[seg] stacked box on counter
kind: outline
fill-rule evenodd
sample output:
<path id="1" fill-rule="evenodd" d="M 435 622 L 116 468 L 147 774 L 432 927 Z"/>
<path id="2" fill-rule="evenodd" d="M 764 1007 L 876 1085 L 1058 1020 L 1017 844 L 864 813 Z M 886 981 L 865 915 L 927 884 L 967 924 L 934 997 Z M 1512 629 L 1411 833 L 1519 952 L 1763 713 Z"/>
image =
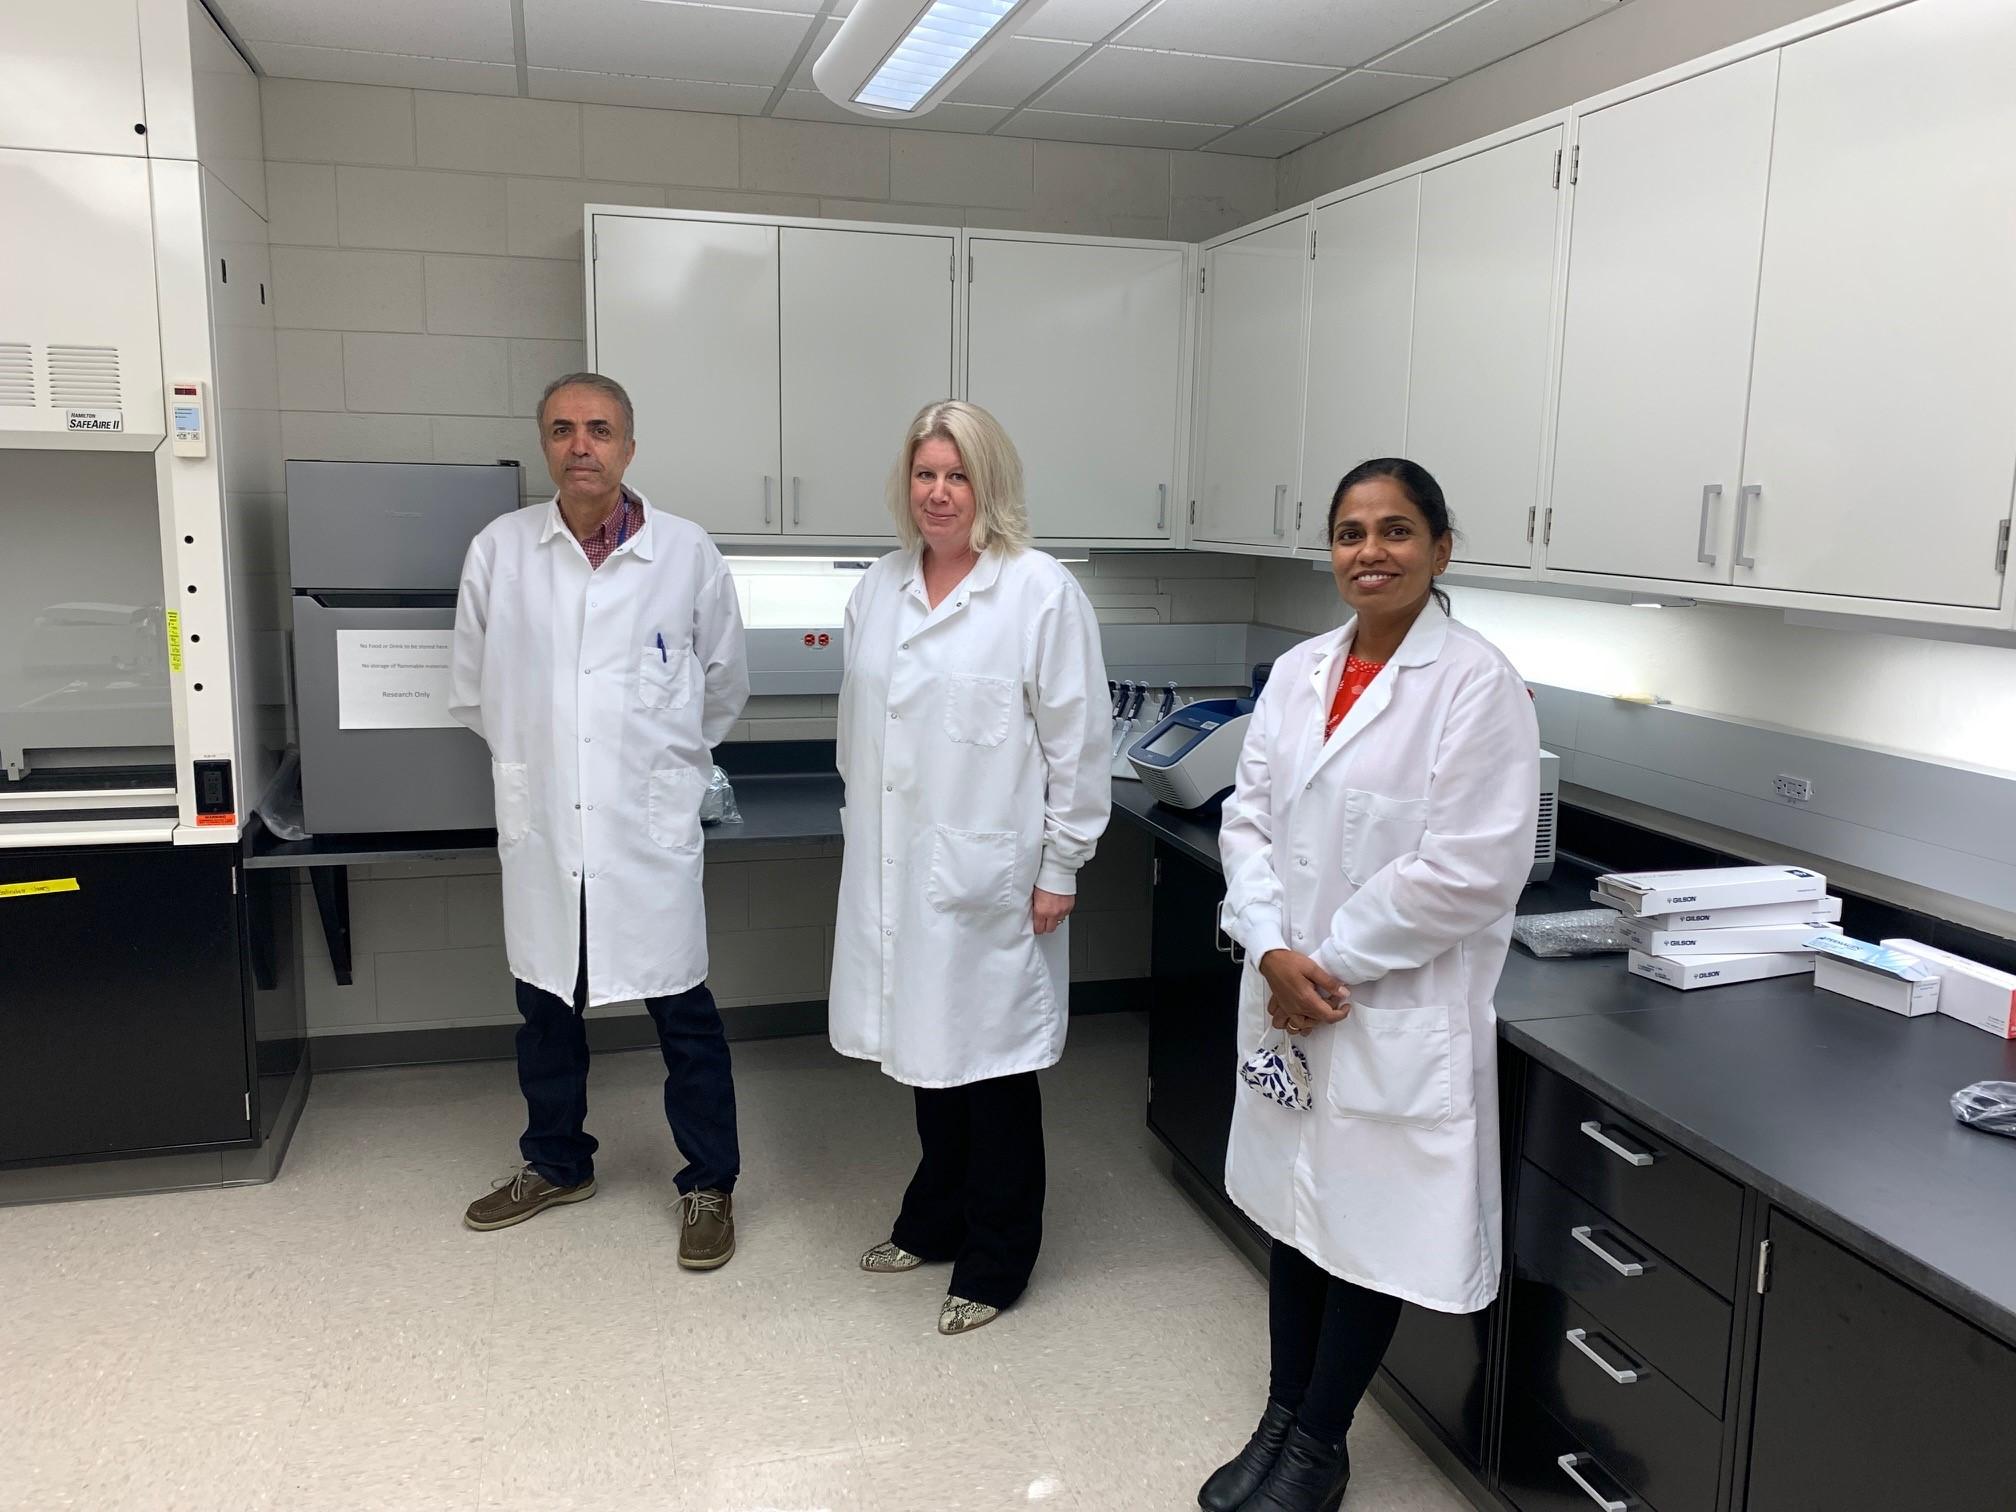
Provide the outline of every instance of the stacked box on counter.
<path id="1" fill-rule="evenodd" d="M 1686 871 L 1605 875 L 1599 878 L 1591 898 L 1624 914 L 1622 932 L 1631 947 L 1629 969 L 1634 973 L 1682 990 L 1812 972 L 1816 935 L 1838 934 L 1842 900 L 1828 895 L 1823 875 L 1803 868 L 1758 866 Z"/>

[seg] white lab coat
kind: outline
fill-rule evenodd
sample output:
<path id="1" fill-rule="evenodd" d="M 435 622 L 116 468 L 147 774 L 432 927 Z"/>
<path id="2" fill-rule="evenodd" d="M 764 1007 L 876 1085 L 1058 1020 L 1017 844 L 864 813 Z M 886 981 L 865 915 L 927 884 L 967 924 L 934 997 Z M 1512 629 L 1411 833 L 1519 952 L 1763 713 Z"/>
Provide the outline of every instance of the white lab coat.
<path id="1" fill-rule="evenodd" d="M 1220 835 L 1227 890 L 1222 924 L 1248 953 L 1239 1003 L 1238 1053 L 1250 1055 L 1268 1030 L 1268 988 L 1255 965 L 1269 949 L 1287 947 L 1309 955 L 1353 990 L 1350 1016 L 1297 1039 L 1309 1056 L 1316 1107 L 1296 1112 L 1239 1086 L 1227 1159 L 1227 1192 L 1254 1222 L 1334 1275 L 1433 1309 L 1461 1313 L 1487 1306 L 1498 1290 L 1502 1236 L 1493 996 L 1509 943 L 1511 915 L 1534 858 L 1538 799 L 1538 730 L 1529 692 L 1495 647 L 1430 604 L 1327 744 L 1322 732 L 1356 624 L 1299 644 L 1277 661 L 1249 727 Z"/>
<path id="2" fill-rule="evenodd" d="M 582 889 L 588 903 L 588 1003 L 597 1005 L 682 992 L 706 979 L 707 967 L 699 809 L 711 769 L 711 751 L 737 719 L 748 695 L 745 643 L 733 581 L 718 550 L 698 525 L 645 504 L 645 524 L 596 571 L 553 502 L 498 518 L 477 535 L 466 557 L 456 615 L 450 712 L 491 747 L 508 962 L 514 977 L 571 1002 L 579 968 Z"/>
<path id="3" fill-rule="evenodd" d="M 1038 938 L 1030 916 L 1033 888 L 1070 895 L 1110 816 L 1110 710 L 1096 616 L 1069 570 L 1042 552 L 989 549 L 934 611 L 926 599 L 917 551 L 885 555 L 864 575 L 848 603 L 836 757 L 846 787 L 845 844 L 829 1002 L 831 1043 L 845 1055 L 878 1061 L 893 1079 L 913 1086 L 947 1087 L 1044 1068 L 1059 1060 L 1065 1043 L 1069 976 L 1068 925 Z"/>

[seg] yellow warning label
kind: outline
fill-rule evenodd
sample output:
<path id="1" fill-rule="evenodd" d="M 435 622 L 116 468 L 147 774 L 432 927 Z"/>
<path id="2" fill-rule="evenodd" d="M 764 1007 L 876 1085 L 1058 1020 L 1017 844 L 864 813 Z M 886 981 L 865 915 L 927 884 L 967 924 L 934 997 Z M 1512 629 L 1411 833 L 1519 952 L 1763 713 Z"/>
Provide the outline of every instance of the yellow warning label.
<path id="1" fill-rule="evenodd" d="M 165 614 L 169 669 L 172 674 L 180 674 L 183 669 L 182 641 L 179 611 L 169 610 Z"/>
<path id="2" fill-rule="evenodd" d="M 0 883 L 0 899 L 67 892 L 80 891 L 79 882 L 74 878 L 59 878 L 32 882 Z"/>

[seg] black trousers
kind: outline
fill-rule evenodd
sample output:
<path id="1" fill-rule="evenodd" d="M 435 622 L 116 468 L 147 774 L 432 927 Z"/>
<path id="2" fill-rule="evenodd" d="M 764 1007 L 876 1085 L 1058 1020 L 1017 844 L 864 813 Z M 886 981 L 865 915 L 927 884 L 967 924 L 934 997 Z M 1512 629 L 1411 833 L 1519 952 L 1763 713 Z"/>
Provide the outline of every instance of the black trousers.
<path id="1" fill-rule="evenodd" d="M 645 1000 L 656 1026 L 667 1073 L 664 1085 L 664 1110 L 677 1147 L 688 1162 L 674 1180 L 680 1193 L 708 1189 L 732 1192 L 739 1171 L 740 1155 L 730 1053 L 720 1014 L 705 983 L 682 993 Z M 572 1004 L 520 980 L 516 984 L 516 1002 L 523 1020 L 516 1037 L 519 1080 L 528 1107 L 528 1123 L 520 1142 L 521 1158 L 545 1179 L 565 1188 L 590 1180 L 598 1142 L 585 1131 L 589 1050 L 583 1015 L 587 994 L 584 926 L 583 953 Z"/>
<path id="2" fill-rule="evenodd" d="M 1356 1411 L 1394 1335 L 1402 1305 L 1399 1299 L 1331 1275 L 1292 1247 L 1276 1241 L 1270 1254 L 1270 1397 L 1296 1413 L 1298 1427 L 1325 1443 L 1335 1444 L 1344 1441 Z"/>
<path id="3" fill-rule="evenodd" d="M 913 1088 L 922 1156 L 891 1234 L 892 1243 L 929 1261 L 953 1261 L 949 1294 L 1004 1309 L 1015 1302 L 1026 1287 L 1040 1251 L 1046 1176 L 1039 1087 L 1035 1071 L 942 1089 Z"/>

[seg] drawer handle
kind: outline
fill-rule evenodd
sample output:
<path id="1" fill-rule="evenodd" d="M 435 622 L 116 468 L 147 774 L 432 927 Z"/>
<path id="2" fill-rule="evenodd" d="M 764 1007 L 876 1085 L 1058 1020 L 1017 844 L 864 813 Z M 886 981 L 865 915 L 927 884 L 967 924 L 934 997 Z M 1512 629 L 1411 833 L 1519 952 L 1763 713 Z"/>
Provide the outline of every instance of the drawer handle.
<path id="1" fill-rule="evenodd" d="M 1565 1335 L 1567 1341 L 1619 1385 L 1633 1384 L 1641 1379 L 1641 1371 L 1634 1368 L 1619 1368 L 1608 1361 L 1587 1342 L 1587 1331 L 1579 1328 L 1570 1330 Z"/>
<path id="2" fill-rule="evenodd" d="M 1627 1500 L 1614 1500 L 1604 1497 L 1580 1472 L 1580 1466 L 1594 1463 L 1592 1456 L 1576 1453 L 1570 1453 L 1557 1457 L 1557 1464 L 1580 1489 L 1604 1512 L 1630 1512 L 1632 1504 Z"/>
<path id="3" fill-rule="evenodd" d="M 1572 1227 L 1570 1235 L 1573 1239 L 1602 1260 L 1620 1275 L 1627 1277 L 1639 1277 L 1645 1273 L 1645 1265 L 1636 1261 L 1623 1261 L 1595 1242 L 1592 1236 L 1594 1230 L 1588 1225 Z"/>
<path id="4" fill-rule="evenodd" d="M 1581 1132 L 1634 1167 L 1648 1167 L 1654 1164 L 1655 1157 L 1652 1153 L 1632 1150 L 1617 1142 L 1603 1131 L 1601 1124 L 1593 1119 L 1579 1124 Z"/>
<path id="5" fill-rule="evenodd" d="M 1224 933 L 1222 926 L 1214 926 L 1214 948 L 1220 953 L 1229 957 L 1234 964 L 1243 964 L 1246 958 L 1243 947 Z"/>

